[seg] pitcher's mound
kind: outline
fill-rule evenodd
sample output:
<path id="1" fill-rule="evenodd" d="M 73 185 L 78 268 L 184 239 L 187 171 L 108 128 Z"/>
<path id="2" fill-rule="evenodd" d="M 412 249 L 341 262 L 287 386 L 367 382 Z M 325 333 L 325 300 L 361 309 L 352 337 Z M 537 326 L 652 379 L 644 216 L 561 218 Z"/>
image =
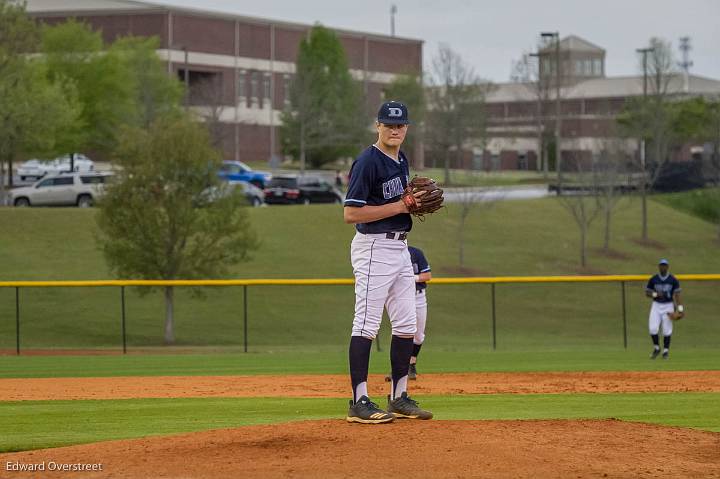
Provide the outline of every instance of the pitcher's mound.
<path id="1" fill-rule="evenodd" d="M 398 421 L 385 425 L 348 424 L 343 420 L 323 420 L 245 427 L 171 436 L 119 441 L 0 455 L 4 469 L 10 463 L 30 464 L 45 461 L 66 464 L 102 463 L 103 470 L 99 472 L 45 474 L 49 477 L 155 478 L 324 477 L 392 478 L 501 477 L 563 478 L 590 477 L 687 477 L 720 478 L 720 434 L 693 430 L 611 420 L 473 421 Z M 35 477 L 37 473 L 13 472 L 12 478 Z"/>

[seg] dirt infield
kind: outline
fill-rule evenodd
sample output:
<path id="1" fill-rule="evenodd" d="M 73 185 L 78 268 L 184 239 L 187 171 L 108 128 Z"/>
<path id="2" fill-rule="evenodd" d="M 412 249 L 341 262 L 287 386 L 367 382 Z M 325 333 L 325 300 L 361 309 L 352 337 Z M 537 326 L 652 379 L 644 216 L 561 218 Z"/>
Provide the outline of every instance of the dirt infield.
<path id="1" fill-rule="evenodd" d="M 6 379 L 0 379 L 0 401 L 21 400 L 168 398 L 206 397 L 347 397 L 349 388 L 347 375 L 290 375 L 286 376 L 258 375 L 253 376 L 209 376 L 133 377 Z M 412 393 L 422 395 L 471 394 L 594 393 L 663 392 L 720 392 L 720 371 L 664 371 L 660 372 L 577 372 L 523 373 L 480 373 L 426 374 L 410 384 Z M 371 375 L 369 383 L 371 396 L 385 395 L 388 388 L 381 375 Z"/>
<path id="2" fill-rule="evenodd" d="M 16 478 L 41 477 L 58 478 L 228 478 L 251 477 L 276 478 L 291 477 L 360 478 L 379 477 L 448 478 L 463 477 L 522 478 L 631 477 L 720 478 L 720 434 L 693 430 L 611 420 L 556 421 L 402 421 L 380 426 L 349 424 L 340 419 L 245 427 L 135 440 L 126 440 L 1 455 L 0 476 Z M 54 464 L 101 464 L 103 471 L 75 473 L 47 471 Z M 46 471 L 40 476 L 36 473 L 6 471 L 7 466 L 45 463 Z"/>

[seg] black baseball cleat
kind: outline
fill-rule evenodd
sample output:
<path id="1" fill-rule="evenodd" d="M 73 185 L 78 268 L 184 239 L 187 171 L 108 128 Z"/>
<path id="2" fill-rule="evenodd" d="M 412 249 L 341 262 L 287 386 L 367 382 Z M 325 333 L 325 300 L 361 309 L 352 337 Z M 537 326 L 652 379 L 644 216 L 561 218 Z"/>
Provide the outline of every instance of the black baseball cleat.
<path id="1" fill-rule="evenodd" d="M 355 403 L 350 399 L 350 405 L 346 421 L 368 424 L 379 424 L 391 422 L 396 418 L 391 414 L 382 410 L 366 396 L 363 396 Z"/>
<path id="2" fill-rule="evenodd" d="M 662 354 L 662 359 L 668 359 L 669 357 L 669 351 L 664 351 Z"/>
<path id="3" fill-rule="evenodd" d="M 656 359 L 657 357 L 660 353 L 660 349 L 654 349 L 651 354 L 650 359 Z"/>
<path id="4" fill-rule="evenodd" d="M 415 380 L 417 379 L 417 375 L 416 364 L 410 364 L 409 367 L 408 378 L 411 380 Z"/>
<path id="5" fill-rule="evenodd" d="M 421 409 L 418 403 L 407 395 L 407 392 L 403 392 L 401 396 L 391 401 L 388 394 L 388 412 L 393 414 L 395 417 L 400 418 L 423 419 L 423 420 L 432 419 L 433 415 L 432 412 Z"/>

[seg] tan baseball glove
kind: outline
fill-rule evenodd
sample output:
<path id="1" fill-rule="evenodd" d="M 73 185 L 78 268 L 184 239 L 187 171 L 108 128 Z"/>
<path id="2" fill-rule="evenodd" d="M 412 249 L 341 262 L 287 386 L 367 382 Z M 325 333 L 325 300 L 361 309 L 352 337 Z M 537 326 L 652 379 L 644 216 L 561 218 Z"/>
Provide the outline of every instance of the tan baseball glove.
<path id="1" fill-rule="evenodd" d="M 443 195 L 443 191 L 432 178 L 416 176 L 411 179 L 402 196 L 402 200 L 406 206 L 410 214 L 419 217 L 435 212 L 441 208 L 444 200 Z M 426 191 L 423 195 L 416 197 L 415 192 Z"/>
<path id="2" fill-rule="evenodd" d="M 668 317 L 672 320 L 679 320 L 683 318 L 684 318 L 684 312 L 676 311 L 673 312 L 668 314 Z"/>

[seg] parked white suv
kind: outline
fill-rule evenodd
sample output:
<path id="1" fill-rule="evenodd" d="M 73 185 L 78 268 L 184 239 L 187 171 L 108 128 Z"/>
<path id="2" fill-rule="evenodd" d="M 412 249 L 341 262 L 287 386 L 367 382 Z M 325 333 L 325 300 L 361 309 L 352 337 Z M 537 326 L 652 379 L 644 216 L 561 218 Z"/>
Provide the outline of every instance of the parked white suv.
<path id="1" fill-rule="evenodd" d="M 33 178 L 38 179 L 48 175 L 61 173 L 70 171 L 70 158 L 68 154 L 49 161 L 43 161 L 35 159 L 29 160 L 21 164 L 17 169 L 17 174 L 23 182 L 28 178 Z M 76 153 L 74 157 L 74 172 L 89 172 L 94 170 L 94 162 L 84 155 Z"/>
<path id="2" fill-rule="evenodd" d="M 95 201 L 104 194 L 105 186 L 111 175 L 91 172 L 87 173 L 65 173 L 44 178 L 30 186 L 17 188 L 10 191 L 10 203 L 16 207 L 35 206 L 63 206 L 76 205 L 80 207 L 89 207 L 94 205 Z"/>

